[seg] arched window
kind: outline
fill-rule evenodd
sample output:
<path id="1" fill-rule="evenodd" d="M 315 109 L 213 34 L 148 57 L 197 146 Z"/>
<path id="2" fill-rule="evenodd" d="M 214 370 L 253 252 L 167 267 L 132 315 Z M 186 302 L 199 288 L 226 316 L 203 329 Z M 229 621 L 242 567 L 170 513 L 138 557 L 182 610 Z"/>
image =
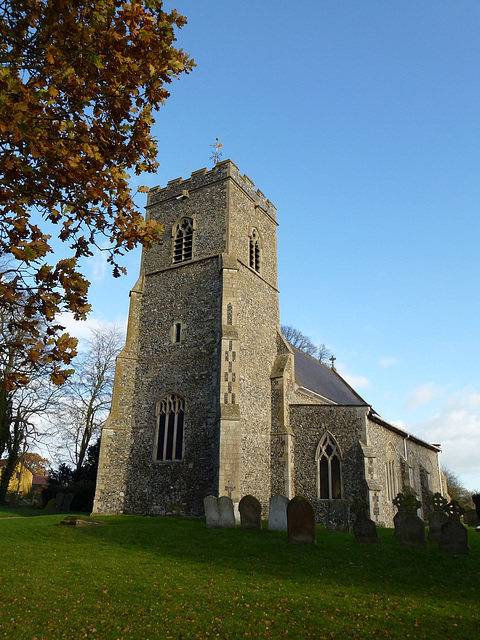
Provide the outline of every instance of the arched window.
<path id="1" fill-rule="evenodd" d="M 392 503 L 398 492 L 397 476 L 396 471 L 396 460 L 397 456 L 393 445 L 390 442 L 387 447 L 385 467 L 386 467 L 386 478 L 387 500 Z"/>
<path id="2" fill-rule="evenodd" d="M 195 226 L 195 219 L 184 217 L 172 227 L 173 249 L 173 263 L 178 263 L 191 260 L 193 256 L 193 238 Z"/>
<path id="3" fill-rule="evenodd" d="M 185 402 L 183 398 L 176 394 L 170 394 L 157 404 L 157 416 L 158 430 L 156 460 L 182 460 L 183 456 L 184 422 L 184 416 Z"/>
<path id="4" fill-rule="evenodd" d="M 258 231 L 254 228 L 250 231 L 249 242 L 249 266 L 256 271 L 259 272 L 260 270 L 261 245 L 260 238 Z"/>
<path id="5" fill-rule="evenodd" d="M 341 499 L 342 495 L 341 461 L 342 457 L 340 449 L 334 437 L 328 431 L 323 437 L 318 446 L 315 458 L 317 463 L 317 474 L 318 498 L 322 500 L 333 499 Z"/>

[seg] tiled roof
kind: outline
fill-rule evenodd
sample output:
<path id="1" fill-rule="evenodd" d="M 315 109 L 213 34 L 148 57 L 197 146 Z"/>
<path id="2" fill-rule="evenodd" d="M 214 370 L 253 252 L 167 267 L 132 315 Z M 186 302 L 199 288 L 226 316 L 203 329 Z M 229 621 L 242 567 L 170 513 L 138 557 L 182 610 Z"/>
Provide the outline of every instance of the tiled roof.
<path id="1" fill-rule="evenodd" d="M 320 363 L 316 360 L 297 349 L 292 347 L 294 352 L 295 370 L 296 381 L 299 386 L 321 396 L 330 402 L 341 405 L 351 405 L 366 406 L 367 404 L 348 384 L 336 371 Z"/>

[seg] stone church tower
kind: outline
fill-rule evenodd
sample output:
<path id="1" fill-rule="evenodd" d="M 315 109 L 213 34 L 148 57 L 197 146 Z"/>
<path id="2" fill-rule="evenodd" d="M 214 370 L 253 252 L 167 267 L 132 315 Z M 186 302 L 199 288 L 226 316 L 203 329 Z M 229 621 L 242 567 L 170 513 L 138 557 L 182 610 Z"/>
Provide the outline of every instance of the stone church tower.
<path id="1" fill-rule="evenodd" d="M 150 191 L 146 215 L 165 225 L 163 243 L 143 252 L 139 280 L 132 291 L 126 344 L 118 358 L 111 412 L 103 429 L 94 509 L 95 513 L 128 513 L 203 516 L 203 498 L 208 495 L 230 495 L 236 504 L 247 493 L 259 498 L 266 516 L 270 497 L 281 493 L 290 498 L 299 493 L 312 502 L 317 523 L 348 525 L 350 504 L 359 497 L 367 502 L 370 516 L 378 525 L 393 526 L 394 508 L 392 502 L 399 491 L 413 491 L 423 503 L 426 518 L 431 494 L 443 490 L 438 458 L 439 446 L 430 444 L 384 419 L 335 371 L 288 344 L 281 334 L 277 282 L 276 210 L 272 204 L 231 161 L 223 161 L 209 171 L 204 169 Z"/>
<path id="2" fill-rule="evenodd" d="M 235 503 L 247 492 L 257 496 L 266 507 L 271 494 L 271 375 L 276 357 L 280 321 L 277 284 L 276 207 L 227 159 L 208 172 L 205 168 L 192 174 L 190 178 L 174 180 L 149 192 L 146 215 L 164 224 L 163 243 L 143 252 L 139 280 L 132 291 L 126 346 L 118 357 L 112 411 L 103 431 L 94 512 L 99 513 L 144 513 L 202 515 L 205 495 L 230 495 Z"/>

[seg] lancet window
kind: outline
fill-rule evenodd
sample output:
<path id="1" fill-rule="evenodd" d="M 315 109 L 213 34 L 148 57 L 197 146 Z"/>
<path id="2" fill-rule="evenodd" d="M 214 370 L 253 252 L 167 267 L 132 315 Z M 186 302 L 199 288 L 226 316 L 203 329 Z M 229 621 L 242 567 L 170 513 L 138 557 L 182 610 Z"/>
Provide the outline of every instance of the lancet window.
<path id="1" fill-rule="evenodd" d="M 260 271 L 261 245 L 260 238 L 258 231 L 254 228 L 250 231 L 249 242 L 249 266 L 253 269 L 258 272 Z"/>
<path id="2" fill-rule="evenodd" d="M 323 437 L 318 446 L 316 454 L 317 470 L 317 490 L 318 498 L 322 500 L 335 499 L 341 499 L 342 495 L 342 482 L 341 465 L 342 455 L 338 444 L 333 435 L 327 432 Z"/>
<path id="3" fill-rule="evenodd" d="M 173 263 L 178 263 L 191 260 L 193 256 L 193 245 L 195 222 L 192 218 L 185 217 L 172 227 L 173 247 Z"/>
<path id="4" fill-rule="evenodd" d="M 390 502 L 392 502 L 396 496 L 398 492 L 396 469 L 395 465 L 396 463 L 396 457 L 395 450 L 392 444 L 390 442 L 387 448 L 386 461 L 385 465 L 386 469 L 386 477 L 387 499 Z"/>
<path id="5" fill-rule="evenodd" d="M 170 394 L 157 404 L 157 410 L 158 432 L 156 459 L 167 461 L 182 460 L 183 456 L 184 426 L 185 401 L 180 395 L 174 394 Z"/>

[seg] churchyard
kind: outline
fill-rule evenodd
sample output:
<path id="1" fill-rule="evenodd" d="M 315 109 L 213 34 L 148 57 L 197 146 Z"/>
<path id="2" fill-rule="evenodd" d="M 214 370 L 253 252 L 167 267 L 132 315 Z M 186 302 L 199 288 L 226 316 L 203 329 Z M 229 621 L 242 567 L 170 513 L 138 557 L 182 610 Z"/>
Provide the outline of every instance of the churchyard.
<path id="1" fill-rule="evenodd" d="M 0 637 L 22 640 L 136 639 L 283 638 L 395 638 L 462 639 L 478 637 L 480 625 L 480 533 L 469 527 L 470 554 L 456 556 L 439 550 L 437 542 L 429 542 L 427 548 L 403 548 L 390 529 L 378 530 L 382 545 L 357 545 L 353 533 L 316 529 L 316 545 L 290 546 L 285 531 L 260 530 L 230 529 L 208 529 L 203 521 L 172 518 L 131 516 L 104 517 L 105 524 L 79 528 L 60 525 L 63 515 L 0 508 L 1 553 L 0 560 Z"/>

